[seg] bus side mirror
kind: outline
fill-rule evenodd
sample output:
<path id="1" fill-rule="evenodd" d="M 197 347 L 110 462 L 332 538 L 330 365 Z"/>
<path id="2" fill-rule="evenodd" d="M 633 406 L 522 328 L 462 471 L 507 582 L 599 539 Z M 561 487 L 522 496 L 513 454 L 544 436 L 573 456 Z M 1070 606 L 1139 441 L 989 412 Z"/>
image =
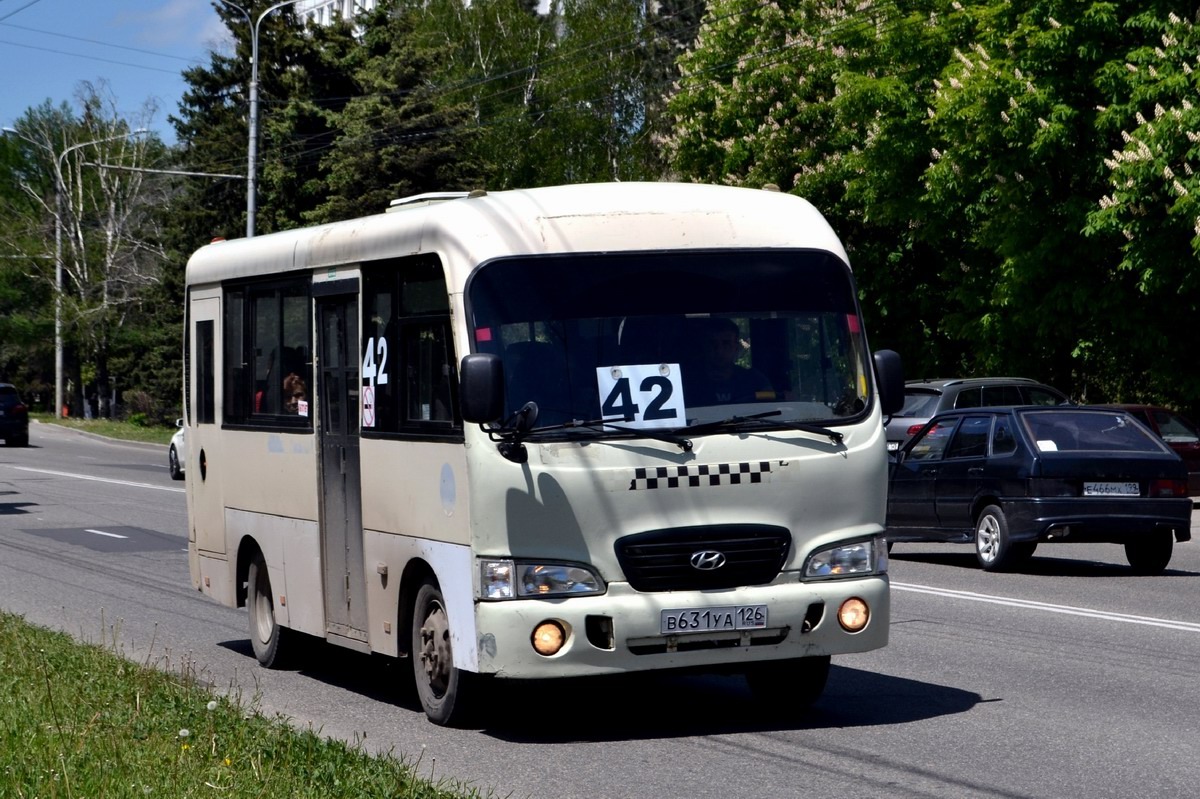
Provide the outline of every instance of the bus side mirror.
<path id="1" fill-rule="evenodd" d="M 460 366 L 460 397 L 462 417 L 468 423 L 486 424 L 498 421 L 503 414 L 505 397 L 503 365 L 499 355 L 487 353 L 473 353 L 463 357 Z"/>
<path id="2" fill-rule="evenodd" d="M 897 352 L 890 350 L 878 350 L 873 355 L 875 371 L 881 402 L 881 410 L 884 415 L 891 416 L 903 409 L 905 397 L 904 388 L 904 379 L 901 358 Z"/>

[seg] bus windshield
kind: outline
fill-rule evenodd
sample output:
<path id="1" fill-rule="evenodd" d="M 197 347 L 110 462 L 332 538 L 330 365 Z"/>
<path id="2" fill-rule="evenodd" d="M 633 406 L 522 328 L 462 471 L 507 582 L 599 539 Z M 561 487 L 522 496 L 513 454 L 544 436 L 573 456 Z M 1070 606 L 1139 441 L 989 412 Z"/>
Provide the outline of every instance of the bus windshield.
<path id="1" fill-rule="evenodd" d="M 598 254 L 504 258 L 482 264 L 466 287 L 467 307 L 475 351 L 499 355 L 505 368 L 506 412 L 511 415 L 531 400 L 538 405 L 538 427 L 590 420 L 622 421 L 634 427 L 678 428 L 737 416 L 764 416 L 763 422 L 835 425 L 861 418 L 869 403 L 869 368 L 853 283 L 848 267 L 834 255 L 820 251 L 771 249 L 675 253 Z"/>

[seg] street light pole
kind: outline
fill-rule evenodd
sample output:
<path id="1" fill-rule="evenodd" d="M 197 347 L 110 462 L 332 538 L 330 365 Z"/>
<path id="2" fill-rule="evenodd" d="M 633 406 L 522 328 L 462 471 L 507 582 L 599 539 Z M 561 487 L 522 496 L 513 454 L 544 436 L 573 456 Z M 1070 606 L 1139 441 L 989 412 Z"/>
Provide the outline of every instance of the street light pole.
<path id="1" fill-rule="evenodd" d="M 55 179 L 55 266 L 56 270 L 55 319 L 55 418 L 63 418 L 63 388 L 64 352 L 62 328 L 63 284 L 62 232 L 63 224 L 63 197 L 66 188 L 63 177 L 64 159 L 71 152 L 87 146 L 118 140 L 145 133 L 147 129 L 141 128 L 116 135 L 78 143 L 64 149 L 57 157 Z"/>
<path id="2" fill-rule="evenodd" d="M 244 15 L 251 30 L 251 75 L 249 91 L 249 135 L 247 177 L 247 211 L 246 238 L 255 236 L 256 216 L 256 190 L 257 182 L 256 171 L 258 128 L 258 71 L 259 27 L 263 20 L 269 13 L 282 7 L 294 4 L 301 0 L 284 0 L 269 7 L 251 24 L 251 15 L 246 9 L 230 0 L 220 0 L 226 5 L 236 9 Z"/>

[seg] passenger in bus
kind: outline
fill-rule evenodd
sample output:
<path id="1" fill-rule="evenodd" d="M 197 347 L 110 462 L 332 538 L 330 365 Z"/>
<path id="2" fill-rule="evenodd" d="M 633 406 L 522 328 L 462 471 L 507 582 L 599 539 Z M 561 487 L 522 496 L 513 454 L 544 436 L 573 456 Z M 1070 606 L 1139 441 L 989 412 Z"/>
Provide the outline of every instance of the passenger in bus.
<path id="1" fill-rule="evenodd" d="M 683 370 L 685 401 L 688 406 L 698 406 L 750 402 L 773 399 L 775 394 L 769 379 L 757 369 L 740 366 L 736 361 L 743 348 L 737 326 L 732 320 L 724 318 L 708 319 L 699 339 L 702 349 L 699 360 Z"/>
<path id="2" fill-rule="evenodd" d="M 293 372 L 288 374 L 283 380 L 284 406 L 285 413 L 296 415 L 300 414 L 302 402 L 306 412 L 307 406 L 306 383 L 300 376 Z"/>

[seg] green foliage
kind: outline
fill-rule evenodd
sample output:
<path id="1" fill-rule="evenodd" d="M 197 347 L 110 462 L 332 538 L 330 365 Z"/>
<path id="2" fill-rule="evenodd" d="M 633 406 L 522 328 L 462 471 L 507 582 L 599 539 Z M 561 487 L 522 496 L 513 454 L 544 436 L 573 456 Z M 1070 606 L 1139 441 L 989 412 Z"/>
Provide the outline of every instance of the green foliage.
<path id="1" fill-rule="evenodd" d="M 323 164 L 328 168 L 328 197 L 307 218 L 317 223 L 383 212 L 394 198 L 426 192 L 478 188 L 483 179 L 478 163 L 463 154 L 471 152 L 470 112 L 464 103 L 442 103 L 428 79 L 441 59 L 441 50 L 428 48 L 415 34 L 416 13 L 401 6 L 382 5 L 364 21 L 365 33 L 359 46 L 347 52 L 345 66 L 354 81 L 356 94 L 333 119 L 339 134 Z"/>
<path id="2" fill-rule="evenodd" d="M 1194 9 L 1183 3 L 893 0 L 854 8 L 815 2 L 767 3 L 727 0 L 712 5 L 695 49 L 683 59 L 681 87 L 670 102 L 678 121 L 670 145 L 672 164 L 686 178 L 754 185 L 769 181 L 812 199 L 842 234 L 854 263 L 876 346 L 891 346 L 903 353 L 910 376 L 1013 373 L 1042 378 L 1088 400 L 1156 398 L 1189 408 L 1200 404 L 1200 381 L 1186 365 L 1186 326 L 1200 296 L 1195 266 L 1200 226 L 1192 186 L 1196 150 Z"/>

